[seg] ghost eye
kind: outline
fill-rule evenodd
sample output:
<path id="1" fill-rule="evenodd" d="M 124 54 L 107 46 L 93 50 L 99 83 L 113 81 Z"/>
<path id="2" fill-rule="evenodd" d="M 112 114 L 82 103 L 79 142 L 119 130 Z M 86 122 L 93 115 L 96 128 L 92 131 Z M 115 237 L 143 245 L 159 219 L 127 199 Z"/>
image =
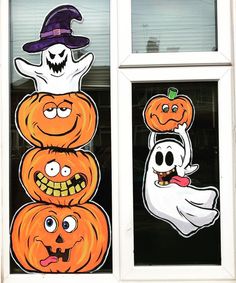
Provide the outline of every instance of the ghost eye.
<path id="1" fill-rule="evenodd" d="M 72 216 L 68 216 L 63 220 L 62 225 L 63 229 L 67 232 L 70 233 L 76 229 L 77 227 L 77 220 Z"/>
<path id="2" fill-rule="evenodd" d="M 163 112 L 166 113 L 169 111 L 169 106 L 166 104 L 165 103 L 162 107 Z"/>
<path id="3" fill-rule="evenodd" d="M 71 109 L 66 107 L 61 107 L 57 109 L 57 113 L 59 117 L 64 118 L 68 117 L 70 115 L 71 111 Z"/>
<path id="4" fill-rule="evenodd" d="M 48 176 L 52 177 L 56 176 L 59 172 L 60 171 L 60 167 L 59 163 L 55 162 L 57 161 L 52 161 L 48 163 L 47 163 L 45 167 L 45 171 Z"/>
<path id="5" fill-rule="evenodd" d="M 53 59 L 55 58 L 55 54 L 53 54 L 49 51 L 50 58 Z"/>
<path id="6" fill-rule="evenodd" d="M 54 217 L 50 216 L 46 218 L 44 222 L 44 226 L 47 231 L 51 233 L 55 232 L 58 226 L 57 220 Z"/>
<path id="7" fill-rule="evenodd" d="M 58 55 L 61 57 L 63 57 L 65 52 L 65 50 L 64 50 Z"/>
<path id="8" fill-rule="evenodd" d="M 173 153 L 169 151 L 168 151 L 165 158 L 165 161 L 168 166 L 171 166 L 173 164 L 174 160 Z"/>
<path id="9" fill-rule="evenodd" d="M 177 105 L 173 105 L 172 108 L 172 112 L 176 113 L 178 109 L 178 106 Z"/>
<path id="10" fill-rule="evenodd" d="M 52 107 L 48 108 L 44 111 L 44 114 L 46 118 L 51 119 L 55 118 L 57 114 L 56 108 Z"/>
<path id="11" fill-rule="evenodd" d="M 163 156 L 162 152 L 157 152 L 156 155 L 155 160 L 156 158 L 156 164 L 160 166 L 161 164 L 162 166 L 163 160 Z"/>

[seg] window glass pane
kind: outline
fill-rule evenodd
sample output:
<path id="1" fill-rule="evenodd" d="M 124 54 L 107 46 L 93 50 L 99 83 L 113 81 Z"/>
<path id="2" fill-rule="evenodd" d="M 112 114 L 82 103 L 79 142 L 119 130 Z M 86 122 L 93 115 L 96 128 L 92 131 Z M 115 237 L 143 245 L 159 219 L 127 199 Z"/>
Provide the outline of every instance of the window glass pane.
<path id="1" fill-rule="evenodd" d="M 132 0 L 132 53 L 146 53 L 169 52 L 208 51 L 217 51 L 216 28 L 216 0 L 171 0 L 167 1 L 163 0 L 149 0 L 145 1 L 137 0 Z"/>
<path id="2" fill-rule="evenodd" d="M 210 188 L 209 194 L 219 193 L 219 153 L 218 130 L 218 107 L 217 82 L 171 82 L 169 83 L 134 83 L 132 88 L 133 138 L 133 157 L 134 235 L 134 259 L 135 265 L 193 265 L 210 264 L 217 265 L 221 264 L 220 225 L 220 221 L 214 213 L 220 209 L 220 200 L 216 198 L 214 204 L 207 205 L 208 198 L 202 198 L 202 193 L 197 191 Z M 143 119 L 143 111 L 150 98 L 157 94 L 165 94 L 170 86 L 178 89 L 180 94 L 184 94 L 191 99 L 195 109 L 195 119 L 188 132 L 192 146 L 192 159 L 191 164 L 198 164 L 200 168 L 191 174 L 186 171 L 184 175 L 178 172 L 178 167 L 184 161 L 185 155 L 179 150 L 174 150 L 177 143 L 183 143 L 182 136 L 176 133 L 157 134 L 158 154 L 153 150 L 149 156 L 148 139 L 150 131 L 146 126 Z M 167 102 L 167 97 L 163 103 L 167 107 L 171 103 L 176 106 L 181 107 L 177 102 Z M 168 150 L 164 148 L 164 142 L 167 139 L 172 142 Z M 164 165 L 168 168 L 173 167 L 177 171 L 173 175 L 168 175 L 172 170 L 163 169 Z M 176 183 L 177 181 L 186 182 L 186 177 L 190 178 L 191 184 Z M 160 184 L 161 179 L 169 184 Z M 180 151 L 182 160 L 177 159 Z M 155 152 L 155 159 L 151 158 Z M 167 174 L 160 176 L 160 172 Z M 156 103 L 155 110 L 159 107 Z M 213 218 L 209 215 L 214 214 Z"/>
<path id="3" fill-rule="evenodd" d="M 89 143 L 81 148 L 92 153 L 97 161 L 101 177 L 94 177 L 99 184 L 96 187 L 94 196 L 87 200 L 86 204 L 93 201 L 98 208 L 99 213 L 103 210 L 104 217 L 110 220 L 110 227 L 112 218 L 111 197 L 111 136 L 110 113 L 110 48 L 109 44 L 110 36 L 109 23 L 110 1 L 106 0 L 98 1 L 94 0 L 90 1 L 79 1 L 71 0 L 70 4 L 77 8 L 81 13 L 83 17 L 83 23 L 72 20 L 71 25 L 73 35 L 80 35 L 90 38 L 90 43 L 88 47 L 72 50 L 75 61 L 83 55 L 89 52 L 93 53 L 95 57 L 92 67 L 83 78 L 82 83 L 81 90 L 91 97 L 95 103 L 97 108 L 99 120 L 98 126 L 95 134 Z M 15 113 L 18 103 L 28 94 L 35 92 L 35 87 L 32 80 L 19 75 L 15 70 L 13 62 L 14 58 L 19 57 L 24 59 L 34 64 L 40 65 L 41 59 L 41 52 L 31 54 L 23 51 L 22 47 L 25 43 L 34 41 L 40 39 L 40 31 L 45 18 L 48 13 L 57 6 L 65 4 L 65 2 L 60 0 L 46 1 L 48 0 L 26 2 L 17 0 L 10 0 L 11 10 L 11 60 L 12 64 L 11 69 L 11 135 L 10 200 L 11 221 L 16 212 L 24 205 L 28 205 L 32 200 L 23 188 L 18 175 L 19 167 L 22 157 L 28 149 L 33 147 L 20 135 L 15 123 Z M 108 273 L 112 273 L 112 250 L 108 245 L 104 257 L 100 264 L 95 272 Z M 66 245 L 60 250 L 53 250 L 58 253 L 48 257 L 44 264 L 48 264 L 51 259 L 51 266 L 58 255 L 58 261 L 67 259 L 63 257 L 63 248 L 67 249 Z M 11 273 L 24 273 L 13 258 L 11 257 L 10 267 Z M 94 230 L 93 235 L 97 238 L 96 225 L 91 222 L 91 229 Z M 106 237 L 110 238 L 109 233 L 110 229 L 108 224 L 108 233 L 106 233 Z M 81 179 L 88 182 L 88 176 Z M 63 241 L 61 236 L 57 242 Z M 65 173 L 60 173 L 65 175 L 69 172 L 65 171 Z M 82 225 L 78 220 L 78 226 Z M 71 155 L 69 151 L 67 158 Z M 67 224 L 72 222 L 67 221 Z M 69 256 L 74 253 L 69 253 Z M 85 166 L 87 169 L 92 170 Z"/>

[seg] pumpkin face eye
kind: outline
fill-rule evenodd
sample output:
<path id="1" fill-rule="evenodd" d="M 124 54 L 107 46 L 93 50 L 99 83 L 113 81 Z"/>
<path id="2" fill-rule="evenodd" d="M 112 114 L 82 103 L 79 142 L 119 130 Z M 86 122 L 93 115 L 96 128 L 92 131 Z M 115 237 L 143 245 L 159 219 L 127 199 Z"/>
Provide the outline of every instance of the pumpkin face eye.
<path id="1" fill-rule="evenodd" d="M 71 172 L 71 168 L 67 166 L 64 166 L 61 170 L 61 175 L 65 177 L 65 176 L 69 176 Z"/>
<path id="2" fill-rule="evenodd" d="M 57 222 L 56 218 L 52 217 L 53 216 L 49 216 L 45 219 L 44 224 L 44 226 L 46 230 L 50 233 L 52 233 L 56 231 L 58 226 L 58 222 Z"/>
<path id="3" fill-rule="evenodd" d="M 48 109 L 44 111 L 44 114 L 46 118 L 51 119 L 55 118 L 57 114 L 56 108 L 48 108 Z"/>
<path id="4" fill-rule="evenodd" d="M 63 229 L 67 232 L 70 233 L 74 231 L 77 227 L 77 220 L 72 216 L 68 216 L 63 220 L 62 225 Z"/>
<path id="5" fill-rule="evenodd" d="M 46 103 L 43 110 L 44 116 L 49 119 L 52 119 L 56 117 L 57 113 L 57 109 L 56 109 L 57 107 L 55 103 Z"/>
<path id="6" fill-rule="evenodd" d="M 165 103 L 162 107 L 163 112 L 166 113 L 169 111 L 169 106 L 166 104 Z"/>
<path id="7" fill-rule="evenodd" d="M 176 113 L 178 110 L 178 106 L 177 105 L 173 105 L 172 108 L 172 112 Z"/>
<path id="8" fill-rule="evenodd" d="M 59 172 L 60 171 L 60 167 L 59 163 L 55 162 L 57 161 L 52 161 L 48 163 L 47 163 L 45 167 L 45 171 L 47 175 L 51 177 L 55 177 Z"/>
<path id="9" fill-rule="evenodd" d="M 65 118 L 69 116 L 71 112 L 71 109 L 70 109 L 66 107 L 61 107 L 57 109 L 57 113 L 60 118 Z"/>

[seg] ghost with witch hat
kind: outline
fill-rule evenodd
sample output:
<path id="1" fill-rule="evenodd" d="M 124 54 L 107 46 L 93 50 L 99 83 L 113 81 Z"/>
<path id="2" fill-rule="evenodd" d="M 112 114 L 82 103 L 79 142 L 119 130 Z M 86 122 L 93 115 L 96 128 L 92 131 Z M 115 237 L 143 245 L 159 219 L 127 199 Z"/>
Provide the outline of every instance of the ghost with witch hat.
<path id="1" fill-rule="evenodd" d="M 82 15 L 74 6 L 68 5 L 62 5 L 52 10 L 45 18 L 40 34 L 40 39 L 36 41 L 24 44 L 23 50 L 30 53 L 34 53 L 41 52 L 41 62 L 39 65 L 35 65 L 21 58 L 15 58 L 15 66 L 18 72 L 23 76 L 33 79 L 35 84 L 36 91 L 41 92 L 47 92 L 57 94 L 80 90 L 81 80 L 84 75 L 89 71 L 94 59 L 94 55 L 91 53 L 86 54 L 77 61 L 74 60 L 72 50 L 86 47 L 89 43 L 89 38 L 82 36 L 78 36 L 72 35 L 72 31 L 70 27 L 72 20 L 82 21 Z"/>

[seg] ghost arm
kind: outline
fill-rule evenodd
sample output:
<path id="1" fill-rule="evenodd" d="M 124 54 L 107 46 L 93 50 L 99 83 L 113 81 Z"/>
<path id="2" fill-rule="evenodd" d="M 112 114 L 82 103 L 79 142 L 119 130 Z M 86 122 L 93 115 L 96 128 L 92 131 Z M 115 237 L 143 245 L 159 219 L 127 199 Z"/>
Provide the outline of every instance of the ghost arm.
<path id="1" fill-rule="evenodd" d="M 184 125 L 179 125 L 174 131 L 179 134 L 183 142 L 184 148 L 184 154 L 183 161 L 181 166 L 178 166 L 177 171 L 180 176 L 184 176 L 186 173 L 189 174 L 190 174 L 197 170 L 199 166 L 197 164 L 195 165 L 191 165 L 192 151 L 192 147 L 190 138 L 188 133 L 186 129 L 187 127 L 186 123 L 182 124 Z"/>
<path id="2" fill-rule="evenodd" d="M 14 63 L 15 63 L 15 67 L 18 72 L 20 75 L 34 79 L 36 79 L 37 74 L 39 67 L 39 66 L 33 64 L 21 58 L 15 58 Z"/>
<path id="3" fill-rule="evenodd" d="M 156 142 L 157 133 L 156 135 L 156 133 L 151 131 L 149 134 L 148 141 L 148 147 L 150 151 L 154 146 Z"/>
<path id="4" fill-rule="evenodd" d="M 72 80 L 77 80 L 79 84 L 79 88 L 80 90 L 81 81 L 82 77 L 89 71 L 92 65 L 94 60 L 94 56 L 93 53 L 89 53 L 87 54 L 86 54 L 77 61 L 73 62 L 75 63 L 75 70 L 72 75 Z"/>

